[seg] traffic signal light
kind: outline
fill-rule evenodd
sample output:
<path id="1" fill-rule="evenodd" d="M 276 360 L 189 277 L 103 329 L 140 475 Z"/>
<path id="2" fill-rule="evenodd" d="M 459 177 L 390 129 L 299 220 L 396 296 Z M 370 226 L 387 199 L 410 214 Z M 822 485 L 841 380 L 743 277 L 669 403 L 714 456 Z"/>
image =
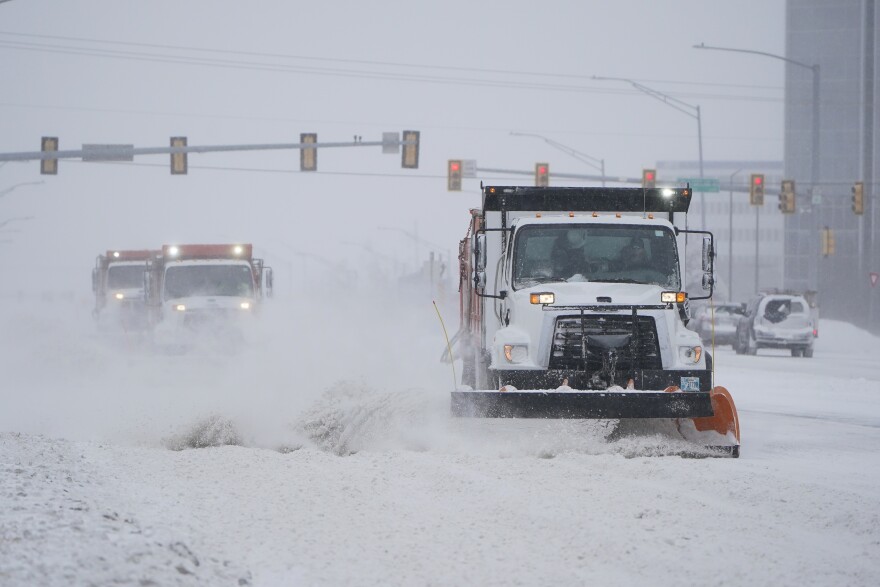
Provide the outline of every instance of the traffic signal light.
<path id="1" fill-rule="evenodd" d="M 317 171 L 317 151 L 316 147 L 300 147 L 300 171 Z M 317 133 L 301 133 L 300 138 L 300 144 L 317 144 Z"/>
<path id="2" fill-rule="evenodd" d="M 58 159 L 42 159 L 40 162 L 40 174 L 57 175 L 58 169 Z M 42 137 L 41 142 L 41 152 L 58 152 L 58 137 Z"/>
<path id="3" fill-rule="evenodd" d="M 447 186 L 448 191 L 461 191 L 462 187 L 462 160 L 448 160 L 448 182 Z"/>
<path id="4" fill-rule="evenodd" d="M 419 153 L 420 131 L 405 130 L 402 134 L 404 143 L 410 142 L 414 144 L 404 144 L 402 151 L 402 168 L 411 169 L 418 169 Z"/>
<path id="5" fill-rule="evenodd" d="M 764 202 L 764 174 L 751 174 L 750 183 L 750 204 L 756 206 L 763 206 Z"/>
<path id="6" fill-rule="evenodd" d="M 648 188 L 656 188 L 656 169 L 643 169 L 642 176 L 642 187 L 647 189 Z"/>
<path id="7" fill-rule="evenodd" d="M 188 157 L 186 152 L 182 152 L 178 153 L 171 153 L 170 158 L 170 172 L 172 175 L 179 174 L 187 174 L 188 170 Z M 172 148 L 177 147 L 187 147 L 187 137 L 170 137 L 170 145 Z"/>
<path id="8" fill-rule="evenodd" d="M 864 186 L 863 182 L 856 182 L 852 187 L 852 209 L 855 215 L 862 215 L 864 212 Z"/>
<path id="9" fill-rule="evenodd" d="M 778 206 L 780 211 L 784 214 L 790 214 L 796 212 L 795 197 L 795 184 L 794 180 L 783 180 L 781 190 L 779 196 L 779 202 Z"/>
<path id="10" fill-rule="evenodd" d="M 545 187 L 549 186 L 549 163 L 537 163 L 535 167 L 535 185 L 538 187 Z"/>
<path id="11" fill-rule="evenodd" d="M 831 228 L 824 227 L 821 232 L 821 243 L 823 256 L 830 256 L 835 254 L 836 245 L 835 237 Z"/>

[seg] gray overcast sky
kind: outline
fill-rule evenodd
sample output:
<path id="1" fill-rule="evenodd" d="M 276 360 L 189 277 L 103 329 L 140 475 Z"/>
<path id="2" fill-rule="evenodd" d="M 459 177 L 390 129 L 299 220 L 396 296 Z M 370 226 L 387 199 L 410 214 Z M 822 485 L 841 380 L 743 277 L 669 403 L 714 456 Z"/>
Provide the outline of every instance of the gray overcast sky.
<path id="1" fill-rule="evenodd" d="M 188 177 L 170 177 L 166 155 L 140 160 L 136 166 L 61 162 L 58 177 L 39 177 L 37 162 L 0 167 L 0 190 L 17 183 L 45 180 L 43 185 L 22 187 L 0 199 L 0 220 L 33 215 L 33 220 L 10 223 L 0 241 L 0 263 L 14 270 L 40 267 L 26 289 L 50 288 L 88 292 L 88 271 L 95 255 L 108 248 L 140 248 L 168 242 L 244 240 L 254 242 L 271 263 L 296 271 L 302 252 L 358 262 L 360 253 L 344 242 L 366 242 L 391 255 L 394 244 L 407 247 L 402 260 L 413 262 L 412 243 L 398 233 L 377 230 L 378 226 L 400 226 L 453 251 L 464 232 L 468 208 L 477 205 L 479 180 L 466 180 L 462 194 L 445 192 L 445 164 L 449 158 L 475 158 L 481 167 L 531 169 L 536 161 L 549 161 L 552 171 L 591 173 L 588 167 L 535 139 L 509 136 L 510 131 L 539 133 L 605 161 L 609 174 L 633 176 L 660 160 L 697 159 L 696 121 L 620 83 L 591 81 L 593 75 L 631 78 L 702 108 L 705 159 L 782 159 L 783 63 L 759 57 L 692 49 L 697 42 L 784 54 L 784 1 L 774 1 L 474 2 L 313 2 L 200 0 L 139 2 L 114 0 L 13 0 L 0 5 L 0 76 L 3 80 L 1 152 L 38 150 L 41 135 L 59 136 L 62 148 L 77 148 L 84 143 L 132 143 L 138 146 L 165 146 L 172 135 L 187 135 L 191 144 L 295 142 L 301 132 L 317 132 L 321 140 L 379 139 L 382 131 L 422 130 L 421 169 L 401 171 L 399 159 L 368 148 L 320 151 L 318 174 L 300 174 L 296 152 L 281 152 L 191 156 Z M 197 166 L 271 169 L 277 172 L 207 170 Z M 15 291 L 19 285 L 4 278 L 0 291 Z M 494 183 L 531 183 L 527 176 Z"/>

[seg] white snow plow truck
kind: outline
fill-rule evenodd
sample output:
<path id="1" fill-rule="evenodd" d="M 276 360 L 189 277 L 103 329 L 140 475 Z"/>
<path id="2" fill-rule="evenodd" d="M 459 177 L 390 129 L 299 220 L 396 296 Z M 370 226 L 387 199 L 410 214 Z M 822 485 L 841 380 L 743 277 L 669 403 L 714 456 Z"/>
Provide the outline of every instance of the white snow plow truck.
<path id="1" fill-rule="evenodd" d="M 93 313 L 100 329 L 108 329 L 120 328 L 126 331 L 142 331 L 148 326 L 144 287 L 147 262 L 158 251 L 144 250 L 111 250 L 97 257 L 92 274 L 92 288 L 95 295 L 95 305 Z"/>
<path id="2" fill-rule="evenodd" d="M 155 342 L 160 344 L 185 345 L 204 335 L 215 338 L 219 335 L 231 335 L 238 338 L 259 307 L 263 295 L 271 296 L 273 279 L 271 268 L 265 267 L 262 260 L 253 257 L 251 244 L 183 244 L 163 246 L 161 252 L 149 261 L 147 275 L 147 301 Z"/>
<path id="3" fill-rule="evenodd" d="M 472 209 L 469 230 L 459 247 L 461 327 L 456 337 L 455 356 L 463 361 L 462 385 L 451 395 L 452 416 L 490 418 L 671 419 L 683 439 L 709 448 L 712 454 L 739 456 L 739 425 L 735 405 L 727 389 L 713 386 L 712 358 L 704 350 L 698 334 L 686 328 L 689 296 L 685 290 L 679 247 L 702 246 L 702 291 L 691 299 L 710 299 L 713 287 L 713 234 L 679 228 L 674 222 L 684 220 L 693 192 L 688 188 L 483 187 L 482 208 Z"/>

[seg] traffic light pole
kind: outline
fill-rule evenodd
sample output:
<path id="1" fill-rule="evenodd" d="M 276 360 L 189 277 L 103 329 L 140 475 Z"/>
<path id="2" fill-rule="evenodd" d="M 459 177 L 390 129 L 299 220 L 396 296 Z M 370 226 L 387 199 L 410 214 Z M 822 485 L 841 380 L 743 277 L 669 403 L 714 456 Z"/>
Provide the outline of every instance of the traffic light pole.
<path id="1" fill-rule="evenodd" d="M 733 258 L 734 260 L 733 250 L 733 181 L 736 175 L 742 171 L 742 167 L 729 176 L 729 223 L 728 254 L 729 258 L 728 265 L 728 301 L 733 303 Z"/>
<path id="2" fill-rule="evenodd" d="M 85 144 L 83 149 L 75 150 L 44 151 L 11 153 L 0 153 L 0 161 L 23 161 L 57 159 L 69 159 L 82 158 L 94 161 L 105 160 L 126 160 L 137 155 L 171 154 L 182 153 L 200 153 L 265 150 L 282 150 L 312 148 L 356 147 L 382 146 L 387 144 L 382 141 L 360 141 L 352 142 L 299 143 L 236 145 L 196 146 L 178 147 L 148 147 L 136 148 L 130 145 L 95 145 L 98 149 L 90 148 Z M 414 143 L 406 141 L 398 141 L 396 145 L 406 145 Z"/>
<path id="3" fill-rule="evenodd" d="M 620 177 L 609 177 L 604 175 L 592 175 L 552 172 L 551 176 L 554 178 L 567 179 L 573 179 L 590 181 L 603 182 L 603 188 L 606 182 L 630 184 L 641 184 L 642 178 Z M 491 173 L 515 175 L 523 175 L 534 176 L 534 170 L 524 171 L 520 170 L 493 168 L 486 168 L 478 167 L 473 170 L 478 173 Z"/>
<path id="4" fill-rule="evenodd" d="M 759 218 L 761 206 L 754 206 L 755 208 L 755 249 L 755 293 L 760 293 L 759 282 L 759 246 L 760 242 L 759 231 Z"/>

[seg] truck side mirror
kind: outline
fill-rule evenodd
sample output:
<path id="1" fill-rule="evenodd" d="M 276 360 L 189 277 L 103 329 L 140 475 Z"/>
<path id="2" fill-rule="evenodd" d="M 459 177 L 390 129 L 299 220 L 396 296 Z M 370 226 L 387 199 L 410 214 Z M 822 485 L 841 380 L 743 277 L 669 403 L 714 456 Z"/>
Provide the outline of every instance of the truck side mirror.
<path id="1" fill-rule="evenodd" d="M 270 267 L 266 267 L 264 270 L 265 290 L 266 296 L 270 298 L 273 296 L 274 276 L 273 271 Z"/>
<path id="2" fill-rule="evenodd" d="M 98 292 L 98 271 L 95 267 L 92 271 L 92 286 L 93 292 L 97 294 Z"/>
<path id="3" fill-rule="evenodd" d="M 476 266 L 477 272 L 484 272 L 486 267 L 486 237 L 485 233 L 476 234 L 475 248 Z"/>
<path id="4" fill-rule="evenodd" d="M 149 263 L 144 273 L 144 299 L 149 302 L 153 296 L 153 271 L 152 267 Z"/>
<path id="5" fill-rule="evenodd" d="M 475 281 L 475 288 L 479 290 L 484 290 L 486 283 L 486 274 L 484 270 L 478 270 L 476 273 L 474 283 Z"/>
<path id="6" fill-rule="evenodd" d="M 702 280 L 702 286 L 703 290 L 707 291 L 711 290 L 714 283 L 714 277 L 709 273 L 704 273 Z"/>
<path id="7" fill-rule="evenodd" d="M 704 236 L 702 250 L 702 271 L 710 273 L 712 272 L 712 258 L 714 255 L 712 244 L 712 239 Z"/>

